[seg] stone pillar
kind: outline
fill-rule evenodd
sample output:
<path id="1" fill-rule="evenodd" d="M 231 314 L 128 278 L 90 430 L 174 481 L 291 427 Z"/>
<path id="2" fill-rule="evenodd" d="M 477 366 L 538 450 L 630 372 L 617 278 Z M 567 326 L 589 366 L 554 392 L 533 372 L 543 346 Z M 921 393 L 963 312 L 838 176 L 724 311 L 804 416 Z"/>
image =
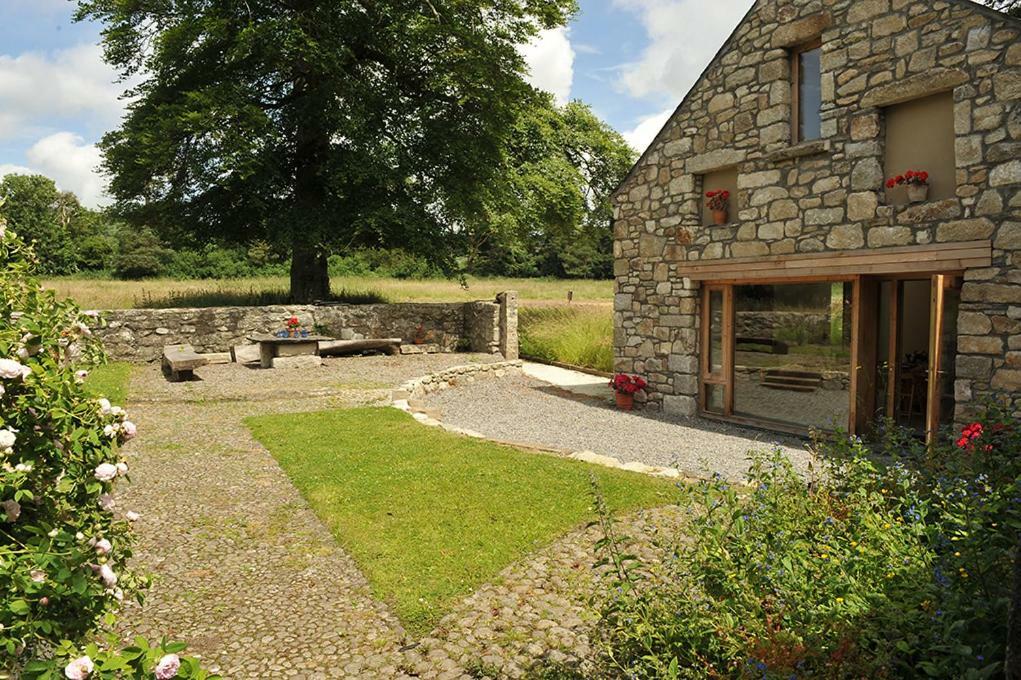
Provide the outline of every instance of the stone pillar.
<path id="1" fill-rule="evenodd" d="M 499 342 L 500 352 L 506 360 L 515 360 L 519 358 L 518 328 L 518 295 L 516 291 L 506 291 L 497 294 L 497 302 L 499 306 Z"/>

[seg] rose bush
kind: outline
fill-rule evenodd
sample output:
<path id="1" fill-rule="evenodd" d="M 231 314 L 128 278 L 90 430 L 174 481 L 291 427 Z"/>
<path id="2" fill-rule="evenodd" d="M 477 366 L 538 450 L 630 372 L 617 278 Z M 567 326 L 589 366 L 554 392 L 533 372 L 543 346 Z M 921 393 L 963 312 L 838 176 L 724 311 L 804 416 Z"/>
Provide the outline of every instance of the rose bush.
<path id="1" fill-rule="evenodd" d="M 89 395 L 82 384 L 89 368 L 103 360 L 102 349 L 91 331 L 99 318 L 41 288 L 31 275 L 35 260 L 32 250 L 0 222 L 0 510 L 0 669 L 32 677 L 114 677 L 132 663 L 148 663 L 149 650 L 133 656 L 91 647 L 92 653 L 78 653 L 94 636 L 98 627 L 125 597 L 138 597 L 147 580 L 128 569 L 131 547 L 128 517 L 112 498 L 113 485 L 128 474 L 128 464 L 119 448 L 137 432 L 123 408 Z M 190 660 L 179 677 L 203 677 Z M 143 671 L 156 674 L 155 663 Z"/>

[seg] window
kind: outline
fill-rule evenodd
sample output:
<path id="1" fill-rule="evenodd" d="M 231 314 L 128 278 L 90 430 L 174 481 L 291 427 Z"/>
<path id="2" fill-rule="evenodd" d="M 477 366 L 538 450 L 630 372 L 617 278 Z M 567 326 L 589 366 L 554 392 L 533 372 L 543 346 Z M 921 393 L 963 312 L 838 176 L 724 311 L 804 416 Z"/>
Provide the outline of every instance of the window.
<path id="1" fill-rule="evenodd" d="M 792 71 L 793 139 L 794 143 L 819 139 L 821 135 L 821 107 L 822 103 L 821 70 L 821 41 L 815 41 L 795 50 L 791 56 Z"/>
<path id="2" fill-rule="evenodd" d="M 956 164 L 953 92 L 945 92 L 889 107 L 884 110 L 886 133 L 885 156 L 885 170 L 887 177 L 894 177 L 909 170 L 929 172 L 929 201 L 956 198 Z M 887 203 L 893 205 L 908 203 L 905 188 L 899 187 L 886 192 Z"/>

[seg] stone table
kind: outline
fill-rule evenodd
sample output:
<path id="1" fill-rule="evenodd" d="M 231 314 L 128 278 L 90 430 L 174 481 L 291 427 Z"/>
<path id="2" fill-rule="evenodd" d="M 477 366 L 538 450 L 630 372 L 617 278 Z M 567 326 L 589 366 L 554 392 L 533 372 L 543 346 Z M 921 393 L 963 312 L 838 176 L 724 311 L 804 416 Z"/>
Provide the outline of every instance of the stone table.
<path id="1" fill-rule="evenodd" d="M 319 342 L 333 340 L 333 338 L 319 335 L 310 335 L 302 337 L 280 337 L 268 334 L 253 334 L 247 338 L 253 342 L 258 343 L 260 351 L 260 364 L 262 368 L 274 368 L 274 359 L 281 357 L 290 357 L 307 355 L 319 356 Z"/>

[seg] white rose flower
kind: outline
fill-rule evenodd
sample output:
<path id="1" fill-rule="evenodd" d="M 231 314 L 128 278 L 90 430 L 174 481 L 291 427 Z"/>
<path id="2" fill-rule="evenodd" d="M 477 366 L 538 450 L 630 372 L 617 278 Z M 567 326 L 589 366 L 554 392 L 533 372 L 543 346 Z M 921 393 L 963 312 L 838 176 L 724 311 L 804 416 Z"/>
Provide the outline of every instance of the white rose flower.
<path id="1" fill-rule="evenodd" d="M 0 429 L 0 451 L 7 453 L 12 451 L 17 439 L 15 432 L 10 429 L 6 428 L 4 429 Z"/>
<path id="2" fill-rule="evenodd" d="M 23 379 L 31 373 L 31 368 L 11 359 L 0 359 L 0 378 L 7 379 Z"/>
<path id="3" fill-rule="evenodd" d="M 117 504 L 111 494 L 105 493 L 100 496 L 99 500 L 99 504 L 102 510 L 109 511 L 113 510 Z"/>
<path id="4" fill-rule="evenodd" d="M 110 541 L 106 539 L 100 539 L 94 543 L 94 547 L 97 553 L 101 555 L 106 555 L 110 553 L 112 549 L 112 545 Z"/>
<path id="5" fill-rule="evenodd" d="M 15 471 L 25 473 L 30 472 L 33 468 L 32 464 L 20 463 L 14 466 Z"/>
<path id="6" fill-rule="evenodd" d="M 137 426 L 131 421 L 125 420 L 121 425 L 121 435 L 124 442 L 129 441 L 135 437 L 137 433 Z"/>
<path id="7" fill-rule="evenodd" d="M 112 438 L 117 435 L 117 427 L 111 424 L 107 424 L 103 430 L 105 436 Z"/>
<path id="8" fill-rule="evenodd" d="M 111 404 L 109 400 L 105 398 L 99 398 L 98 402 L 100 409 L 101 414 L 109 414 L 111 411 Z"/>
<path id="9" fill-rule="evenodd" d="M 90 371 L 84 370 L 79 370 L 75 372 L 75 379 L 78 384 L 83 383 L 88 376 Z"/>
<path id="10" fill-rule="evenodd" d="M 117 468 L 115 465 L 108 463 L 104 463 L 97 466 L 94 471 L 94 476 L 97 480 L 104 481 L 109 481 L 113 479 L 117 476 Z"/>
<path id="11" fill-rule="evenodd" d="M 129 521 L 134 522 L 140 519 L 141 515 L 134 511 L 129 511 L 124 515 Z"/>
<path id="12" fill-rule="evenodd" d="M 83 656 L 68 663 L 64 670 L 65 677 L 69 680 L 86 680 L 92 673 L 94 669 L 94 665 L 89 656 Z"/>
<path id="13" fill-rule="evenodd" d="M 127 464 L 123 462 L 119 462 L 116 464 L 116 468 L 119 475 L 126 475 L 129 469 Z"/>
<path id="14" fill-rule="evenodd" d="M 110 414 L 116 417 L 119 417 L 125 414 L 125 412 L 123 408 L 119 406 L 112 406 L 110 409 Z"/>

